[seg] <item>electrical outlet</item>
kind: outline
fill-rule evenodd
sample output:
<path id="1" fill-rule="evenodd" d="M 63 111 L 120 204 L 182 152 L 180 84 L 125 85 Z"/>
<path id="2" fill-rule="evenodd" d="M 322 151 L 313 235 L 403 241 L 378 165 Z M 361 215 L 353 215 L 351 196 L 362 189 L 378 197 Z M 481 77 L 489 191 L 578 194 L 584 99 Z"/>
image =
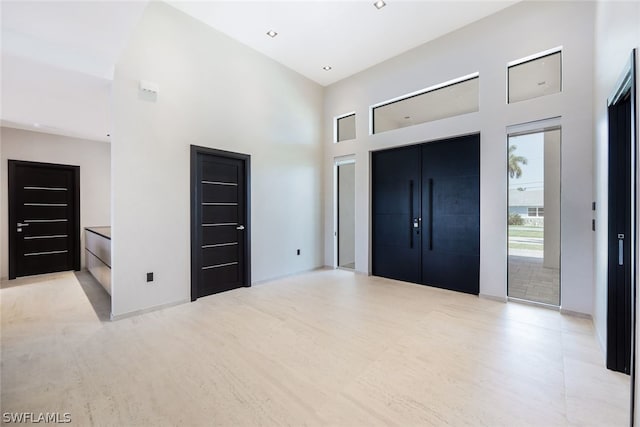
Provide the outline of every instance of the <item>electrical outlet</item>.
<path id="1" fill-rule="evenodd" d="M 153 282 L 154 278 L 154 273 L 152 272 L 148 272 L 146 275 L 146 281 L 149 282 Z"/>
<path id="2" fill-rule="evenodd" d="M 301 252 L 300 249 L 297 249 L 297 255 L 300 255 Z"/>

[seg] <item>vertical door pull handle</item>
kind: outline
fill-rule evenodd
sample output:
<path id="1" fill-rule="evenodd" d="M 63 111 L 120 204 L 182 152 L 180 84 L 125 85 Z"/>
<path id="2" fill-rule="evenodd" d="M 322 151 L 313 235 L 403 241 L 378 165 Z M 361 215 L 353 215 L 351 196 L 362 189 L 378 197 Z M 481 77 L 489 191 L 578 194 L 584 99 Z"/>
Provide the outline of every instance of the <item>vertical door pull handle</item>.
<path id="1" fill-rule="evenodd" d="M 412 250 L 414 241 L 413 232 L 413 188 L 414 184 L 413 180 L 409 180 L 409 214 L 410 222 L 409 226 L 410 234 L 410 247 Z"/>
<path id="2" fill-rule="evenodd" d="M 624 263 L 623 245 L 624 239 L 624 234 L 618 234 L 618 265 L 622 266 Z"/>
<path id="3" fill-rule="evenodd" d="M 433 179 L 429 178 L 429 191 L 428 195 L 429 205 L 429 221 L 428 230 L 429 234 L 428 241 L 429 250 L 433 250 Z"/>

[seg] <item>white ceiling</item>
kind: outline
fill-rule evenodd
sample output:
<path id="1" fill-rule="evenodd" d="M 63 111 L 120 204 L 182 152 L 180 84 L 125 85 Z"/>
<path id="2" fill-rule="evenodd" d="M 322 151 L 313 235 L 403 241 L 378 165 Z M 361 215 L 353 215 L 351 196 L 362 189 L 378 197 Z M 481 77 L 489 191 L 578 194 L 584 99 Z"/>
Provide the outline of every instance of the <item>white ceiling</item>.
<path id="1" fill-rule="evenodd" d="M 2 102 L 1 117 L 3 126 L 16 127 L 97 140 L 108 140 L 109 126 L 109 93 L 114 67 L 146 5 L 146 1 L 20 1 L 2 0 L 1 5 Z"/>
<path id="2" fill-rule="evenodd" d="M 496 12 L 517 2 L 513 1 L 465 1 L 387 0 L 387 5 L 379 10 L 374 7 L 374 0 L 338 1 L 205 1 L 167 0 L 171 5 L 272 58 L 322 85 L 328 85 Z M 272 29 L 279 35 L 272 39 L 265 34 Z M 324 71 L 323 66 L 331 66 L 332 70 Z"/>
<path id="3" fill-rule="evenodd" d="M 147 0 L 121 1 L 49 1 L 1 0 L 2 107 L 0 117 L 4 126 L 18 127 L 91 139 L 109 140 L 109 91 L 115 65 L 147 4 Z M 387 0 L 388 5 L 378 11 L 373 5 L 373 0 L 341 1 L 191 1 L 169 0 L 170 4 L 315 81 L 322 85 L 328 85 L 419 45 L 503 9 L 517 1 L 415 1 Z M 278 31 L 278 36 L 272 39 L 265 34 L 270 30 Z M 325 64 L 333 68 L 329 71 L 322 70 Z"/>
<path id="4" fill-rule="evenodd" d="M 144 1 L 8 1 L 2 0 L 2 52 L 14 54 L 61 67 L 102 77 L 111 77 L 113 66 L 124 48 L 133 29 L 139 20 L 146 5 Z"/>

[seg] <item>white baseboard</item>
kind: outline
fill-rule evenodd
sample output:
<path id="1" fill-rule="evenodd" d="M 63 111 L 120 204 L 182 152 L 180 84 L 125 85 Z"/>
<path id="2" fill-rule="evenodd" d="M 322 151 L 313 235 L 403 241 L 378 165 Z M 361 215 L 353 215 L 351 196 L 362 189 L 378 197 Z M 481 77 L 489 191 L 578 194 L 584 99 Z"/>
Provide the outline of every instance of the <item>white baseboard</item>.
<path id="1" fill-rule="evenodd" d="M 554 305 L 533 301 L 531 301 L 524 299 L 509 297 L 507 297 L 507 301 L 525 305 L 533 306 L 536 307 L 560 312 L 560 307 Z"/>
<path id="2" fill-rule="evenodd" d="M 507 297 L 503 297 L 485 294 L 478 294 L 479 298 L 496 301 L 504 303 L 508 302 L 507 301 Z"/>
<path id="3" fill-rule="evenodd" d="M 270 282 L 290 277 L 325 269 L 333 269 L 332 267 L 324 266 L 324 265 L 309 269 L 278 276 L 273 277 L 266 279 L 256 281 L 252 281 L 252 286 L 257 285 L 261 285 Z"/>
<path id="4" fill-rule="evenodd" d="M 588 319 L 593 321 L 592 316 L 591 314 L 579 312 L 574 311 L 561 308 L 560 309 L 560 313 L 564 315 L 568 315 L 581 318 Z"/>
<path id="5" fill-rule="evenodd" d="M 183 304 L 190 302 L 187 298 L 186 300 L 182 300 L 170 303 L 155 306 L 122 314 L 116 315 L 111 314 L 110 317 L 111 321 L 115 321 L 148 313 L 175 306 Z"/>

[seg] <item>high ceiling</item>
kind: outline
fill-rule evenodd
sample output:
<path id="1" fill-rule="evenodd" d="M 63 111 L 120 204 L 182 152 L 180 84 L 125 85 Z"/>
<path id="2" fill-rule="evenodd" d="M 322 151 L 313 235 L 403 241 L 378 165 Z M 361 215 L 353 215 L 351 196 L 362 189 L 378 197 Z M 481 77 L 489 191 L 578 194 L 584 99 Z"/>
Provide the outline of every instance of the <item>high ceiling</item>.
<path id="1" fill-rule="evenodd" d="M 146 6 L 146 2 L 100 1 L 93 2 L 71 1 L 1 1 L 2 24 L 1 28 L 2 46 L 2 125 L 96 140 L 108 140 L 109 126 L 109 94 L 114 66 Z"/>
<path id="2" fill-rule="evenodd" d="M 147 4 L 147 0 L 131 1 L 47 1 L 1 0 L 2 27 L 2 102 L 1 119 L 3 125 L 100 140 L 109 140 L 109 93 L 114 67 Z M 344 1 L 191 1 L 169 0 L 169 4 L 270 57 L 322 85 L 328 85 L 419 45 L 505 8 L 516 1 L 414 1 L 388 0 L 386 6 L 378 10 L 372 0 Z M 271 29 L 279 34 L 272 39 L 266 33 Z M 330 65 L 331 71 L 322 70 Z"/>
<path id="3" fill-rule="evenodd" d="M 322 85 L 328 85 L 496 12 L 517 1 L 453 1 L 449 0 L 431 1 L 386 0 L 387 5 L 378 10 L 374 5 L 374 0 L 337 1 L 201 1 L 167 0 L 171 5 L 272 58 Z M 266 33 L 271 30 L 277 32 L 278 36 L 271 38 Z M 325 66 L 333 67 L 330 71 L 324 71 Z"/>

